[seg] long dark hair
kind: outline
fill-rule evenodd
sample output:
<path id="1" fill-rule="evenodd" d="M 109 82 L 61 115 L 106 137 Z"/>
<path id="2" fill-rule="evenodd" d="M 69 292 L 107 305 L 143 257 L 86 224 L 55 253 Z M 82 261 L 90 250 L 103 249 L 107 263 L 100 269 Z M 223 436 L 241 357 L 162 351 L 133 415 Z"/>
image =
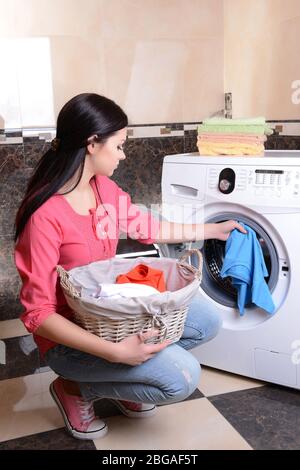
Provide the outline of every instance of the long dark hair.
<path id="1" fill-rule="evenodd" d="M 92 93 L 84 93 L 76 96 L 66 103 L 59 113 L 57 121 L 56 138 L 52 143 L 51 147 L 42 157 L 38 163 L 29 181 L 25 195 L 17 213 L 15 225 L 15 242 L 23 230 L 28 220 L 33 213 L 72 178 L 79 169 L 78 178 L 73 187 L 65 193 L 70 192 L 79 184 L 83 171 L 88 140 L 92 136 L 97 136 L 95 141 L 103 143 L 113 134 L 128 125 L 128 119 L 123 110 L 113 101 L 105 97 Z"/>

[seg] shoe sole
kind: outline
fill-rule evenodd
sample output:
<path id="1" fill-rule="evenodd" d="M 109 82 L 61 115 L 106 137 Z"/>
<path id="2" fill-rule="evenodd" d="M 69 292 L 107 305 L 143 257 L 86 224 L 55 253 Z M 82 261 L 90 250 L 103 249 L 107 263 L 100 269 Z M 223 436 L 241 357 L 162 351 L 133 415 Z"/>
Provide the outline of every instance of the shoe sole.
<path id="1" fill-rule="evenodd" d="M 129 418 L 137 418 L 139 419 L 151 417 L 155 415 L 157 411 L 155 404 L 151 410 L 137 411 L 130 410 L 125 407 L 116 400 L 112 399 L 108 399 L 116 406 L 117 406 L 122 413 Z"/>
<path id="2" fill-rule="evenodd" d="M 92 440 L 98 438 L 104 437 L 107 433 L 108 429 L 107 425 L 104 422 L 104 427 L 97 431 L 81 432 L 73 428 L 61 403 L 55 391 L 53 383 L 52 382 L 49 389 L 52 397 L 59 409 L 62 415 L 67 429 L 70 434 L 74 437 L 78 439 L 85 440 Z"/>

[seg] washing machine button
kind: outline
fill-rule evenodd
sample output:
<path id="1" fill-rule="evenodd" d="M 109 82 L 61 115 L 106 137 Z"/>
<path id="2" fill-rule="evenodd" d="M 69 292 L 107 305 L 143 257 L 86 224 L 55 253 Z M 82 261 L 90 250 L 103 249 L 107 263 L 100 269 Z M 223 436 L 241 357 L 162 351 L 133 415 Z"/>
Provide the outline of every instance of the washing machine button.
<path id="1" fill-rule="evenodd" d="M 234 189 L 236 176 L 234 171 L 230 168 L 225 168 L 220 172 L 219 177 L 218 188 L 223 194 L 227 194 L 231 193 Z"/>
<path id="2" fill-rule="evenodd" d="M 230 184 L 231 185 L 229 181 L 225 179 L 224 179 L 220 181 L 219 186 L 219 187 L 222 192 L 226 191 L 230 188 Z"/>

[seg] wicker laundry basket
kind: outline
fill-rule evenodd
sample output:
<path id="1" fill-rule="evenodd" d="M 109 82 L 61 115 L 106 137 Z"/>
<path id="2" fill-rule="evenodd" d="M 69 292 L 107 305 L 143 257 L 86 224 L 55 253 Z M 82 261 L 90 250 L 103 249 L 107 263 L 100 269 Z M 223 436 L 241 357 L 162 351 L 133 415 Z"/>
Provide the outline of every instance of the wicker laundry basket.
<path id="1" fill-rule="evenodd" d="M 96 262 L 89 265 L 73 269 L 67 272 L 61 266 L 57 266 L 57 271 L 60 277 L 60 283 L 68 304 L 74 313 L 74 321 L 83 328 L 106 340 L 118 342 L 130 335 L 146 332 L 154 328 L 158 330 L 158 334 L 146 342 L 158 343 L 166 339 L 172 342 L 178 341 L 182 334 L 189 304 L 197 292 L 201 281 L 203 261 L 201 252 L 195 249 L 186 251 L 180 260 L 165 258 L 144 258 L 140 257 L 133 260 L 114 258 L 110 260 Z M 96 300 L 81 293 L 84 283 L 91 281 L 100 283 L 115 282 L 116 275 L 127 272 L 133 267 L 141 263 L 162 270 L 165 276 L 167 291 L 149 296 L 119 299 L 115 300 L 103 298 Z M 198 269 L 190 265 L 186 261 L 194 253 L 199 257 Z"/>

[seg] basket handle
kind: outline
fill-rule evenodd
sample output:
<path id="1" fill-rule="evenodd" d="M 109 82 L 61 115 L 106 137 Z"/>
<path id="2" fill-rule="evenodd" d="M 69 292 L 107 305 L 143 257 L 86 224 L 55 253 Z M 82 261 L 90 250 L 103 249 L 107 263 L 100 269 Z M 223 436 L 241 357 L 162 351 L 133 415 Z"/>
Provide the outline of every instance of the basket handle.
<path id="1" fill-rule="evenodd" d="M 203 261 L 203 256 L 201 252 L 197 249 L 189 249 L 191 250 L 186 250 L 184 254 L 180 257 L 179 262 L 179 264 L 184 264 L 190 268 L 188 269 L 192 269 L 195 274 L 195 275 L 200 282 L 201 282 L 202 277 Z M 193 254 L 197 255 L 198 259 L 198 269 L 191 265 L 187 264 L 186 265 L 186 260 Z"/>
<path id="2" fill-rule="evenodd" d="M 62 266 L 58 265 L 57 264 L 56 269 L 56 270 L 60 278 L 60 282 L 66 294 L 73 298 L 77 298 L 81 297 L 81 295 L 71 282 L 69 278 L 69 274 L 68 273 Z"/>

